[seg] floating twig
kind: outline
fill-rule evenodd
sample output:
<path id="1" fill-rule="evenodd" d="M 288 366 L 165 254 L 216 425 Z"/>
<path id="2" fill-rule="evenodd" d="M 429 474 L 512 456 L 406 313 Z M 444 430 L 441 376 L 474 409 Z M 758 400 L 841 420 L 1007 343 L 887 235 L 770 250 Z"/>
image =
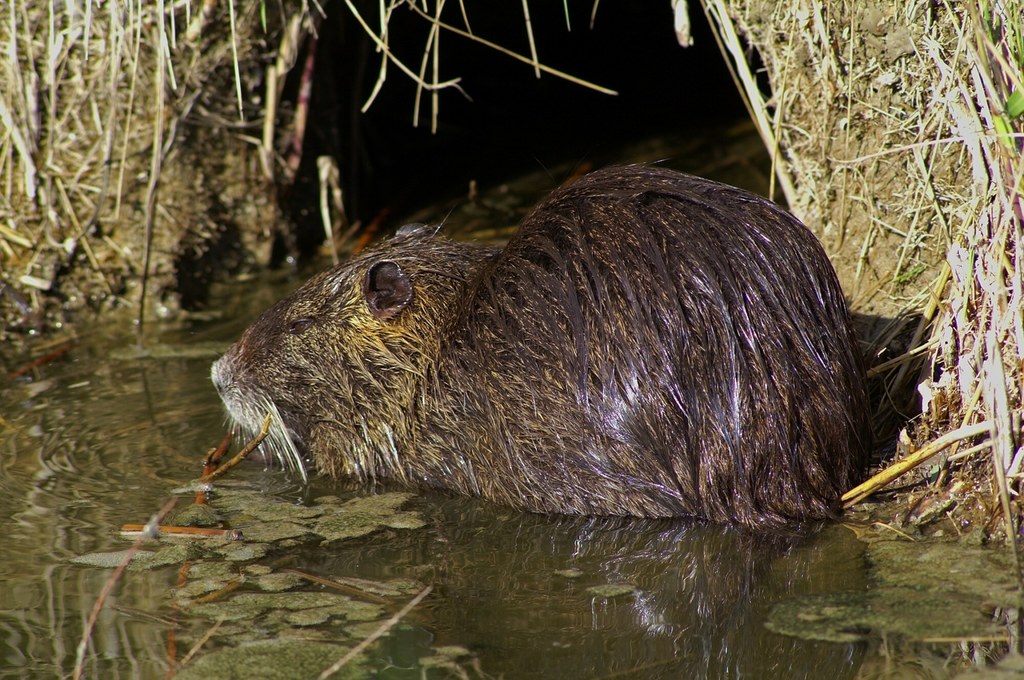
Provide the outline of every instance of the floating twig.
<path id="1" fill-rule="evenodd" d="M 203 462 L 205 474 L 207 468 L 215 469 L 229 449 L 230 444 L 234 436 L 233 432 L 229 432 L 224 437 L 218 445 L 218 446 L 210 450 Z"/>
<path id="2" fill-rule="evenodd" d="M 386 621 L 370 635 L 358 644 L 331 666 L 325 670 L 318 676 L 318 680 L 325 680 L 335 674 L 350 661 L 357 656 L 375 641 L 385 634 L 403 618 L 431 592 L 432 586 L 428 585 L 422 590 L 400 610 Z"/>
<path id="3" fill-rule="evenodd" d="M 220 462 L 227 453 L 234 436 L 233 432 L 228 432 L 218 445 L 218 446 L 210 450 L 203 460 L 202 474 L 201 479 L 205 479 L 214 473 Z M 206 488 L 202 488 L 196 492 L 195 504 L 202 505 L 207 502 Z"/>
<path id="4" fill-rule="evenodd" d="M 227 584 L 215 591 L 206 594 L 193 600 L 189 606 L 196 604 L 202 604 L 217 601 L 226 595 L 238 589 L 245 580 L 241 577 L 237 577 L 228 582 Z"/>
<path id="5" fill-rule="evenodd" d="M 272 420 L 271 414 L 268 413 L 263 423 L 259 432 L 242 450 L 226 463 L 209 474 L 204 474 L 199 481 L 208 482 L 220 477 L 243 460 L 254 451 L 268 434 Z"/>
<path id="6" fill-rule="evenodd" d="M 214 635 L 224 622 L 224 618 L 220 618 L 216 622 L 191 648 L 177 665 L 177 668 L 180 669 L 189 663 L 199 651 L 206 642 Z"/>
<path id="7" fill-rule="evenodd" d="M 62 356 L 72 349 L 76 343 L 73 339 L 65 344 L 56 348 L 25 365 L 8 373 L 8 379 L 13 380 Z"/>
<path id="8" fill-rule="evenodd" d="M 341 591 L 367 601 L 380 604 L 387 603 L 388 599 L 347 584 L 341 582 L 334 578 L 323 577 L 296 569 L 284 569 L 285 573 L 291 573 L 315 584 L 328 588 Z"/>
<path id="9" fill-rule="evenodd" d="M 141 534 L 143 538 L 150 537 L 188 537 L 211 538 L 222 538 L 232 541 L 242 539 L 242 532 L 239 530 L 184 526 L 175 526 L 159 525 L 151 530 L 147 525 L 127 523 L 121 526 L 120 533 L 126 537 L 137 537 Z"/>
<path id="10" fill-rule="evenodd" d="M 82 677 L 85 656 L 97 619 L 113 589 L 120 579 L 128 565 L 140 548 L 143 542 L 150 532 L 146 532 L 139 536 L 134 542 L 104 585 L 87 619 L 83 633 L 76 652 L 76 659 L 72 677 L 77 680 Z M 155 529 L 177 502 L 177 498 L 171 497 L 151 519 L 146 526 Z"/>

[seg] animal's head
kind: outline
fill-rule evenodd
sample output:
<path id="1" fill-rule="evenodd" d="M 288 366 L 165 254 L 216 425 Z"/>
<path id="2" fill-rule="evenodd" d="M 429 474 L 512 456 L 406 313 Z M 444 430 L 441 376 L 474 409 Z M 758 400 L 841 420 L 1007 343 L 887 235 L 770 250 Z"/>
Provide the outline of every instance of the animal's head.
<path id="1" fill-rule="evenodd" d="M 408 431 L 415 398 L 425 381 L 434 379 L 432 366 L 446 329 L 458 307 L 467 281 L 489 251 L 434 235 L 434 230 L 417 225 L 405 227 L 394 237 L 341 265 L 323 272 L 264 312 L 213 367 L 211 376 L 232 418 L 246 431 L 256 431 L 269 412 L 274 420 L 269 448 L 287 464 L 301 469 L 303 453 L 312 453 L 319 467 L 332 474 L 371 478 L 392 475 L 399 467 L 397 443 Z"/>

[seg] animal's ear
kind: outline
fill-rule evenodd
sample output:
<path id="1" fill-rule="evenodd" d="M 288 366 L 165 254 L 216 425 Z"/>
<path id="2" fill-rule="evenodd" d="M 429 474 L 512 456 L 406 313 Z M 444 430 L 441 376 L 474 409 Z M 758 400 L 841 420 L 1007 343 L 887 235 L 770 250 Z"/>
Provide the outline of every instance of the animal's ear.
<path id="1" fill-rule="evenodd" d="M 369 310 L 374 317 L 380 320 L 389 320 L 408 306 L 413 296 L 412 281 L 396 262 L 388 260 L 383 260 L 373 264 L 367 272 L 363 288 L 364 295 Z"/>

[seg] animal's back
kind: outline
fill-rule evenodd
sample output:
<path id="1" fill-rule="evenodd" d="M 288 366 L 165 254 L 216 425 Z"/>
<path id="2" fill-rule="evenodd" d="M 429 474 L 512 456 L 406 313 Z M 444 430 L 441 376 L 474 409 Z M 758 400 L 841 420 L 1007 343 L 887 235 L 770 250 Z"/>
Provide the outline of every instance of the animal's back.
<path id="1" fill-rule="evenodd" d="M 452 408 L 467 425 L 466 439 L 478 450 L 462 460 L 469 467 L 492 466 L 484 475 L 470 473 L 474 493 L 530 510 L 593 514 L 692 515 L 747 524 L 783 524 L 835 515 L 839 496 L 860 473 L 868 447 L 867 405 L 862 370 L 837 277 L 816 239 L 803 225 L 768 201 L 728 186 L 658 168 L 622 167 L 596 172 L 556 192 L 537 206 L 495 262 L 480 272 L 472 284 L 436 370 L 442 384 L 448 374 L 467 385 Z"/>

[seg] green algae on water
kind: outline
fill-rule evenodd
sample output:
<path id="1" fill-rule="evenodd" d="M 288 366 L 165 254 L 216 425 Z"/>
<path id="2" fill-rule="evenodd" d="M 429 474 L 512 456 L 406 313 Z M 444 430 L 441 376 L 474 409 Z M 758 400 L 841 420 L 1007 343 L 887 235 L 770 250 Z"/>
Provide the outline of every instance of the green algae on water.
<path id="1" fill-rule="evenodd" d="M 607 584 L 594 586 L 587 588 L 587 592 L 598 597 L 609 599 L 633 594 L 637 590 L 636 586 L 626 583 L 618 583 L 616 584 Z"/>
<path id="2" fill-rule="evenodd" d="M 199 657 L 175 675 L 180 680 L 207 680 L 214 678 L 225 680 L 249 680 L 256 677 L 265 680 L 290 680 L 294 678 L 315 678 L 347 653 L 347 648 L 336 644 L 295 640 L 252 642 L 231 648 L 222 649 Z M 348 679 L 371 677 L 361 657 L 356 657 L 333 678 Z"/>
<path id="3" fill-rule="evenodd" d="M 866 554 L 875 583 L 866 591 L 846 594 L 810 595 L 784 601 L 774 607 L 766 624 L 771 631 L 795 637 L 833 642 L 849 642 L 879 635 L 900 635 L 914 640 L 1000 638 L 1006 634 L 1005 626 L 994 619 L 993 612 L 1002 607 L 1016 608 L 1020 605 L 1009 557 L 1000 551 L 945 542 L 914 542 L 882 540 L 869 543 Z"/>

